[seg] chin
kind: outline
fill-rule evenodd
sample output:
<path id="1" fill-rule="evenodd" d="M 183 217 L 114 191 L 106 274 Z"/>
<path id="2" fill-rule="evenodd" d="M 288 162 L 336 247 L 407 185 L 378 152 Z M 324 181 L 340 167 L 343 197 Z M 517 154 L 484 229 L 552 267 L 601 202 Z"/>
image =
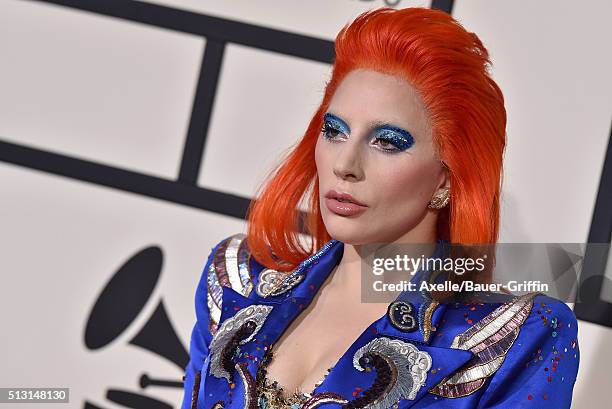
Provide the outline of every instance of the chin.
<path id="1" fill-rule="evenodd" d="M 364 224 L 356 219 L 341 218 L 341 216 L 331 215 L 332 220 L 326 220 L 324 217 L 324 222 L 326 226 L 326 230 L 332 238 L 340 241 L 346 244 L 355 245 L 359 245 L 368 243 L 372 241 L 370 235 L 365 233 Z"/>

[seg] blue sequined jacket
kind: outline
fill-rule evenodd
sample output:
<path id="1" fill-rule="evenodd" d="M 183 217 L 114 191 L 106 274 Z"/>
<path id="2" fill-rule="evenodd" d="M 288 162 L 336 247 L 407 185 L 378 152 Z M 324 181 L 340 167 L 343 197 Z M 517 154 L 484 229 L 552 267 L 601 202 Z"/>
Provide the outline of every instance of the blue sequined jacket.
<path id="1" fill-rule="evenodd" d="M 579 363 L 579 348 L 577 342 L 577 321 L 571 309 L 563 302 L 539 293 L 516 296 L 489 293 L 485 295 L 501 298 L 474 303 L 439 303 L 422 293 L 411 291 L 402 294 L 393 302 L 408 306 L 408 317 L 402 317 L 404 326 L 398 325 L 390 307 L 387 314 L 367 327 L 334 366 L 303 407 L 324 409 L 353 407 L 377 409 L 382 408 L 569 408 Z M 266 345 L 273 344 L 296 317 L 311 301 L 325 280 L 342 257 L 344 244 L 333 239 L 284 279 L 273 270 L 267 269 L 251 257 L 243 234 L 236 234 L 223 240 L 212 249 L 196 292 L 195 301 L 197 320 L 191 336 L 190 357 L 184 379 L 184 396 L 181 409 L 258 408 L 254 380 Z M 382 386 L 376 370 L 363 370 L 372 354 L 384 358 L 388 373 Z M 234 353 L 237 346 L 241 354 Z"/>

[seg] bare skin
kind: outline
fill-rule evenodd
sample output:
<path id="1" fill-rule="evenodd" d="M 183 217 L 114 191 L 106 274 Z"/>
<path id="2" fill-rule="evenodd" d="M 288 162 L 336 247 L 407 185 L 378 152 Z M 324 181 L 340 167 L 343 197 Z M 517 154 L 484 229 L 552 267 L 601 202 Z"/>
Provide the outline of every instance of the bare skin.
<path id="1" fill-rule="evenodd" d="M 274 357 L 268 367 L 268 377 L 284 387 L 286 396 L 296 389 L 309 393 L 331 366 L 336 364 L 345 352 L 370 324 L 386 314 L 388 303 L 362 303 L 360 278 L 362 258 L 367 256 L 369 243 L 434 243 L 436 239 L 435 230 L 438 212 L 427 208 L 430 199 L 449 185 L 449 175 L 441 163 L 433 144 L 427 112 L 414 88 L 403 79 L 374 71 L 359 69 L 348 74 L 334 93 L 328 111 L 339 117 L 350 127 L 350 131 L 334 136 L 333 142 L 320 136 L 315 150 L 322 216 L 327 230 L 332 237 L 344 243 L 344 252 L 341 260 L 323 284 L 309 306 L 299 314 L 274 345 Z M 408 131 L 414 138 L 415 143 L 409 148 L 391 154 L 382 150 L 393 146 L 377 138 L 376 130 L 371 126 L 374 121 L 384 122 Z M 341 216 L 327 209 L 324 196 L 329 189 L 349 193 L 357 200 L 368 206 L 367 210 L 358 216 Z"/>
<path id="2" fill-rule="evenodd" d="M 338 273 L 339 265 L 326 280 L 309 306 L 298 315 L 274 346 L 274 358 L 268 367 L 268 377 L 272 380 L 277 380 L 284 388 L 285 397 L 297 389 L 306 392 L 311 392 L 317 383 L 326 373 L 328 368 L 336 364 L 342 355 L 370 324 L 385 314 L 388 305 L 381 303 L 360 303 L 360 288 L 356 288 L 349 294 L 346 288 L 338 288 L 333 277 Z M 358 284 L 358 280 L 353 280 Z"/>

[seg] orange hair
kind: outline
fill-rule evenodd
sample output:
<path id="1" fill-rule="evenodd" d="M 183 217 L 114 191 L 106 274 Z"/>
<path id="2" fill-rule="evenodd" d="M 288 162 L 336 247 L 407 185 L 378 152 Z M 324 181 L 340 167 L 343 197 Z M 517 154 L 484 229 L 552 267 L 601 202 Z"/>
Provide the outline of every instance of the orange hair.
<path id="1" fill-rule="evenodd" d="M 263 265 L 281 271 L 289 271 L 331 239 L 323 223 L 319 203 L 319 188 L 314 156 L 315 146 L 323 124 L 323 116 L 337 87 L 349 72 L 358 68 L 370 69 L 404 78 L 419 92 L 431 119 L 434 144 L 449 171 L 451 187 L 451 200 L 438 216 L 437 236 L 452 243 L 496 243 L 498 237 L 503 153 L 505 146 L 506 114 L 502 92 L 489 74 L 490 61 L 488 51 L 476 35 L 469 32 L 446 12 L 425 8 L 380 8 L 364 12 L 341 30 L 335 40 L 335 58 L 331 79 L 327 82 L 322 102 L 312 118 L 303 137 L 274 172 L 257 200 L 253 200 L 249 206 L 247 240 L 253 256 Z M 309 209 L 304 228 L 313 239 L 311 249 L 304 249 L 299 240 L 299 203 L 308 203 Z"/>

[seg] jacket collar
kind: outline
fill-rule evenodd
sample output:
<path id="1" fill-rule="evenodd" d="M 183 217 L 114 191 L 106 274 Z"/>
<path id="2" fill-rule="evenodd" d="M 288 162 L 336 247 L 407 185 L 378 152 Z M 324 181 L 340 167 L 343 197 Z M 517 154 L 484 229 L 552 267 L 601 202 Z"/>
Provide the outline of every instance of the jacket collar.
<path id="1" fill-rule="evenodd" d="M 261 297 L 253 290 L 247 303 L 256 303 L 268 305 L 281 305 L 289 302 L 297 304 L 299 308 L 292 314 L 286 311 L 281 312 L 280 321 L 284 321 L 287 325 L 283 327 L 278 335 L 282 335 L 284 328 L 289 325 L 291 320 L 310 304 L 322 285 L 342 259 L 344 248 L 344 243 L 337 240 L 331 240 L 322 247 L 322 249 L 299 266 L 292 275 L 303 274 L 305 278 L 292 289 L 280 295 L 265 298 Z M 424 291 L 403 291 L 394 301 L 406 301 L 413 305 L 413 316 L 418 322 L 418 331 L 404 332 L 399 330 L 392 325 L 387 312 L 374 322 L 376 330 L 380 333 L 424 344 L 430 344 L 434 334 L 440 323 L 446 308 L 446 303 L 439 304 L 433 300 L 430 294 Z M 421 269 L 409 280 L 418 287 L 419 283 L 442 277 L 432 277 L 431 271 Z M 440 238 L 431 257 L 439 257 L 443 255 L 448 242 Z M 265 268 L 253 260 L 255 286 L 258 282 L 259 272 Z M 228 295 L 228 298 L 245 298 L 229 288 L 224 288 L 224 300 L 226 300 L 225 290 L 236 295 Z M 280 313 L 283 308 L 276 308 L 272 315 Z"/>
<path id="2" fill-rule="evenodd" d="M 470 360 L 473 354 L 469 351 L 442 346 L 431 346 L 434 331 L 440 327 L 446 308 L 444 303 L 438 305 L 432 301 L 428 293 L 413 291 L 407 291 L 400 294 L 396 299 L 410 302 L 413 306 L 419 329 L 411 332 L 402 331 L 393 326 L 387 313 L 372 323 L 351 346 L 339 360 L 316 392 L 336 392 L 351 401 L 357 387 L 366 390 L 375 378 L 375 372 L 358 372 L 353 365 L 353 357 L 359 348 L 376 338 L 385 337 L 405 341 L 428 353 L 432 359 L 432 368 L 428 371 L 425 383 L 419 390 L 412 404 L 425 395 L 427 391 Z M 253 340 L 241 346 L 242 358 L 237 360 L 244 364 L 250 375 L 255 379 L 258 365 L 264 353 L 264 347 L 277 341 L 289 325 L 310 303 L 335 266 L 339 263 L 343 255 L 344 243 L 334 240 L 328 242 L 310 263 L 301 270 L 305 275 L 303 280 L 290 290 L 277 296 L 260 297 L 254 290 L 246 297 L 229 287 L 223 287 L 223 303 L 220 324 L 241 309 L 256 304 L 273 306 L 263 326 Z M 226 402 L 226 407 L 242 408 L 246 384 L 243 379 L 236 375 L 234 384 L 230 390 L 225 379 L 220 379 L 206 376 L 204 390 L 220 391 L 227 388 L 233 400 L 241 401 L 235 406 Z M 411 281 L 416 283 L 431 279 L 430 272 L 421 270 L 414 275 Z M 252 259 L 252 269 L 255 285 L 263 267 Z M 224 396 L 205 397 L 209 408 L 217 399 L 226 399 L 226 393 L 220 393 Z M 447 242 L 440 240 L 432 257 L 441 255 L 440 251 Z M 340 407 L 337 403 L 322 404 L 324 408 Z M 203 370 L 207 371 L 208 359 Z M 427 328 L 431 331 L 428 335 Z"/>

